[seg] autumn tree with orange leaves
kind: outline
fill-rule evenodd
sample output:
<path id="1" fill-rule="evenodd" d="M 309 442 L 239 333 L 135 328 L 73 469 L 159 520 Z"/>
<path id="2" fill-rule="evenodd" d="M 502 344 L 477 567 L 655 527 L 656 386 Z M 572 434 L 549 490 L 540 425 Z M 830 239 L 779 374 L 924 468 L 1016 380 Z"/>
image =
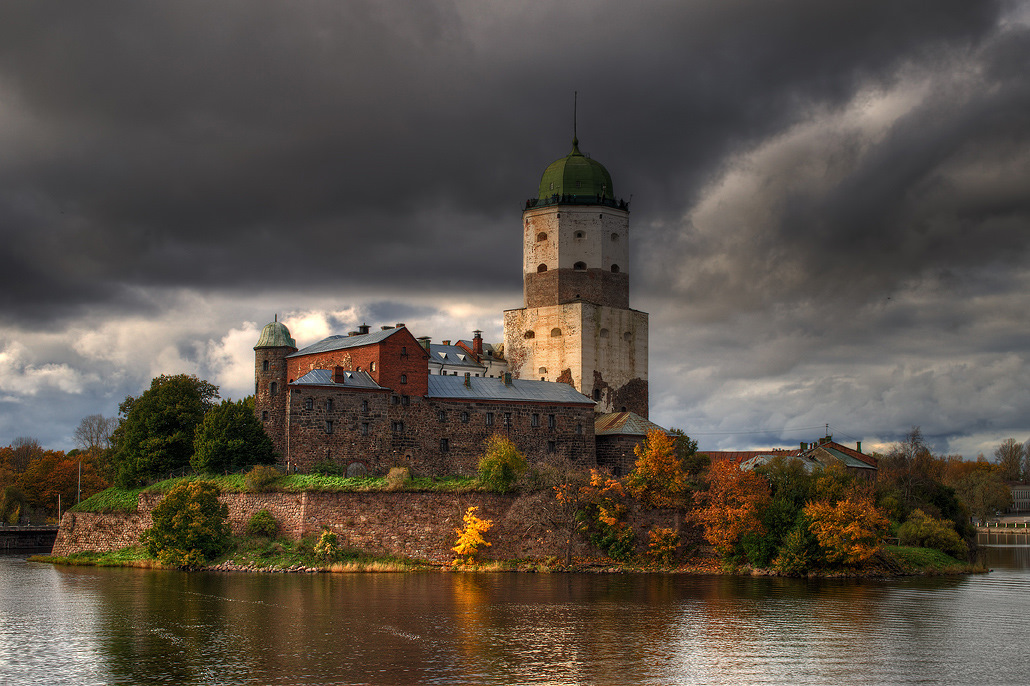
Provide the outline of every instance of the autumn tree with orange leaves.
<path id="1" fill-rule="evenodd" d="M 858 492 L 853 492 L 835 503 L 824 500 L 809 503 L 804 507 L 804 512 L 809 521 L 809 529 L 816 537 L 826 561 L 832 564 L 858 565 L 872 557 L 880 548 L 882 538 L 888 527 L 888 520 L 877 508 L 871 495 Z"/>
<path id="2" fill-rule="evenodd" d="M 675 448 L 675 439 L 662 430 L 655 429 L 648 431 L 644 441 L 633 448 L 637 458 L 634 469 L 625 479 L 626 488 L 633 497 L 651 507 L 662 507 L 671 508 L 684 506 L 684 496 L 688 489 L 688 476 L 683 466 L 683 462 Z"/>
<path id="3" fill-rule="evenodd" d="M 770 501 L 770 486 L 765 478 L 751 471 L 740 470 L 732 460 L 717 460 L 712 463 L 706 478 L 708 490 L 696 492 L 694 497 L 699 507 L 694 513 L 694 517 L 703 529 L 703 536 L 726 560 L 733 556 L 741 539 L 748 534 L 762 535 L 765 531 L 761 518 L 761 514 Z"/>

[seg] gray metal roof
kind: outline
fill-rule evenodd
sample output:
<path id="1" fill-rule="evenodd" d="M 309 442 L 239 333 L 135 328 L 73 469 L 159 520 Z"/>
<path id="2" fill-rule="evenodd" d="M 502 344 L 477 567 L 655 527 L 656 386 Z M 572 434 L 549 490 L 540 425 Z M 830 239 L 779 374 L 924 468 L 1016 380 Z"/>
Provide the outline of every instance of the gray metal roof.
<path id="1" fill-rule="evenodd" d="M 429 357 L 430 363 L 441 364 L 449 366 L 466 367 L 480 371 L 485 370 L 485 367 L 476 362 L 473 355 L 457 345 L 430 344 Z"/>
<path id="2" fill-rule="evenodd" d="M 330 336 L 287 356 L 294 357 L 317 353 L 326 352 L 368 345 L 378 343 L 402 330 L 401 328 L 393 328 L 367 334 L 348 335 L 336 335 Z"/>
<path id="3" fill-rule="evenodd" d="M 383 389 L 365 371 L 344 371 L 344 383 L 334 383 L 333 378 L 333 371 L 326 369 L 313 369 L 290 385 L 301 386 L 330 386 L 344 388 Z"/>
<path id="4" fill-rule="evenodd" d="M 841 451 L 827 445 L 815 446 L 821 448 L 838 459 L 847 467 L 862 469 L 875 469 L 874 467 L 851 456 Z"/>
<path id="5" fill-rule="evenodd" d="M 428 397 L 433 398 L 461 399 L 473 401 L 479 400 L 522 401 L 588 405 L 595 405 L 593 401 L 567 384 L 563 383 L 518 379 L 513 379 L 508 386 L 499 378 L 472 377 L 468 379 L 470 385 L 466 388 L 464 376 L 440 376 L 428 375 Z"/>
<path id="6" fill-rule="evenodd" d="M 645 436 L 650 430 L 657 430 L 668 433 L 665 429 L 633 412 L 599 414 L 595 419 L 595 435 L 599 436 L 612 435 L 634 435 Z"/>

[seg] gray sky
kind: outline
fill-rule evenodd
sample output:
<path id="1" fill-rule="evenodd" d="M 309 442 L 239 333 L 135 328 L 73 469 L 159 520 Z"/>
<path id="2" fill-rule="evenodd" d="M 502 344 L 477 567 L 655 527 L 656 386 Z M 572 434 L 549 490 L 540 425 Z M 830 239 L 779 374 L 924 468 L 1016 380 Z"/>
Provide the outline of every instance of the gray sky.
<path id="1" fill-rule="evenodd" d="M 889 443 L 917 424 L 938 450 L 974 456 L 1008 437 L 1030 438 L 1030 268 L 1030 3 L 961 0 L 642 2 L 223 2 L 3 3 L 0 14 L 0 446 L 28 434 L 49 447 L 70 448 L 72 431 L 87 413 L 115 414 L 118 403 L 160 373 L 197 372 L 235 399 L 253 392 L 253 346 L 261 326 L 279 312 L 301 344 L 355 327 L 403 321 L 418 335 L 457 339 L 477 328 L 499 341 L 502 309 L 521 306 L 521 208 L 545 167 L 571 147 L 572 91 L 578 90 L 580 147 L 610 169 L 617 195 L 632 200 L 631 305 L 651 313 L 651 418 L 685 430 L 710 449 L 794 444 L 817 437 L 826 423 L 839 440 Z"/>

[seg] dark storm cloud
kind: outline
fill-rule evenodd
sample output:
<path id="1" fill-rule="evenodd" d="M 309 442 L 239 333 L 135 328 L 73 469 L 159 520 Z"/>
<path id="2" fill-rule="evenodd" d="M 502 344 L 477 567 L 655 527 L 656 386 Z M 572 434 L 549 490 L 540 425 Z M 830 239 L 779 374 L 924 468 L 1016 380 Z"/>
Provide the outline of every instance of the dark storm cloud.
<path id="1" fill-rule="evenodd" d="M 794 2 L 696 3 L 569 3 L 525 10 L 481 3 L 91 3 L 60 7 L 39 3 L 4 6 L 0 30 L 0 129 L 0 217 L 5 245 L 3 281 L 5 319 L 49 321 L 81 306 L 113 300 L 132 308 L 135 287 L 249 288 L 275 283 L 288 287 L 365 287 L 388 278 L 393 287 L 518 292 L 517 211 L 548 162 L 568 151 L 571 90 L 581 90 L 580 137 L 585 148 L 610 166 L 620 195 L 634 195 L 637 227 L 650 226 L 655 241 L 667 240 L 729 154 L 752 146 L 808 116 L 812 107 L 845 104 L 865 83 L 891 84 L 905 65 L 930 70 L 963 54 L 983 63 L 985 79 L 1004 88 L 979 105 L 942 93 L 939 107 L 960 112 L 935 130 L 922 131 L 931 118 L 910 122 L 915 139 L 884 150 L 880 162 L 846 179 L 845 185 L 810 205 L 799 202 L 758 246 L 780 245 L 779 254 L 815 243 L 820 254 L 842 249 L 877 255 L 877 241 L 902 219 L 934 225 L 935 216 L 908 197 L 950 194 L 935 183 L 934 166 L 1025 141 L 1014 114 L 1026 104 L 1017 89 L 1026 42 L 1023 33 L 983 46 L 996 30 L 999 4 L 989 2 Z M 1007 249 L 1024 247 L 1011 232 L 1025 209 L 1017 198 L 979 196 L 956 209 L 994 221 L 976 224 Z M 848 199 L 871 190 L 879 193 L 868 212 L 853 212 Z M 917 242 L 897 258 L 909 261 L 926 246 Z M 810 238 L 840 224 L 832 239 L 814 243 Z"/>

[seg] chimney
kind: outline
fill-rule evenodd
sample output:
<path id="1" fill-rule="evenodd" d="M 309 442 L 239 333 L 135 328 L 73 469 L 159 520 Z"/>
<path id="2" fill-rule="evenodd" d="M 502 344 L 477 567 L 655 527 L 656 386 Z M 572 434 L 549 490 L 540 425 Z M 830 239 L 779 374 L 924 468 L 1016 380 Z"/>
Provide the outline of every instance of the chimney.
<path id="1" fill-rule="evenodd" d="M 471 373 L 465 371 L 464 376 L 464 384 L 466 388 L 470 388 L 471 386 Z"/>
<path id="2" fill-rule="evenodd" d="M 856 444 L 856 451 L 860 453 L 862 453 L 862 448 L 861 441 L 857 441 Z"/>
<path id="3" fill-rule="evenodd" d="M 483 345 L 482 332 L 479 330 L 475 330 L 473 333 L 473 348 L 472 352 L 477 356 L 482 356 L 483 352 Z"/>
<path id="4" fill-rule="evenodd" d="M 501 376 L 502 382 L 507 386 L 512 386 L 512 374 L 509 372 L 504 372 Z"/>
<path id="5" fill-rule="evenodd" d="M 341 366 L 335 366 L 333 373 L 333 383 L 341 384 L 345 384 L 345 369 Z"/>
<path id="6" fill-rule="evenodd" d="M 358 331 L 349 331 L 347 335 L 349 336 L 347 337 L 359 335 L 358 334 Z"/>
<path id="7" fill-rule="evenodd" d="M 430 349 L 431 337 L 427 336 L 422 336 L 417 339 L 424 350 L 429 351 Z"/>
<path id="8" fill-rule="evenodd" d="M 803 442 L 801 442 L 800 445 L 800 450 L 803 451 L 807 450 L 808 446 L 807 443 Z"/>
<path id="9" fill-rule="evenodd" d="M 393 328 L 395 328 L 389 325 L 382 325 L 381 328 L 381 330 L 389 330 Z"/>
<path id="10" fill-rule="evenodd" d="M 445 339 L 441 341 L 443 345 L 448 346 L 452 343 L 451 342 L 449 339 Z"/>
<path id="11" fill-rule="evenodd" d="M 370 331 L 370 326 L 364 323 L 358 327 L 358 332 L 361 334 L 368 334 Z"/>
<path id="12" fill-rule="evenodd" d="M 396 328 L 405 328 L 405 324 L 401 322 L 396 324 Z"/>

